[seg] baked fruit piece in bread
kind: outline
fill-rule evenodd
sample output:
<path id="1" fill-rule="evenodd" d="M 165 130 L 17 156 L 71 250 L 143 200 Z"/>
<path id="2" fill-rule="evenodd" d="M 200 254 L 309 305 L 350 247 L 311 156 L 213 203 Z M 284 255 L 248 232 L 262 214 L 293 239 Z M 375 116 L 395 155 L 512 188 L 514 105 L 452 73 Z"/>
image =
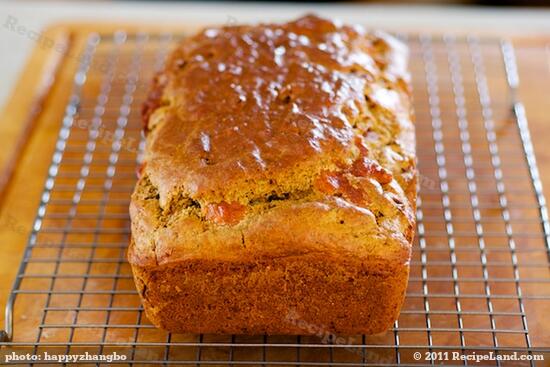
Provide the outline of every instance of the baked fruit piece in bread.
<path id="1" fill-rule="evenodd" d="M 130 205 L 132 237 L 128 255 L 146 314 L 154 325 L 175 332 L 253 334 L 314 334 L 320 331 L 344 334 L 379 333 L 390 327 L 399 314 L 407 285 L 415 219 L 414 213 L 416 193 L 415 147 L 406 47 L 390 36 L 310 15 L 288 23 L 209 28 L 181 42 L 171 55 L 164 70 L 157 75 L 143 113 L 147 137 L 144 162 Z"/>

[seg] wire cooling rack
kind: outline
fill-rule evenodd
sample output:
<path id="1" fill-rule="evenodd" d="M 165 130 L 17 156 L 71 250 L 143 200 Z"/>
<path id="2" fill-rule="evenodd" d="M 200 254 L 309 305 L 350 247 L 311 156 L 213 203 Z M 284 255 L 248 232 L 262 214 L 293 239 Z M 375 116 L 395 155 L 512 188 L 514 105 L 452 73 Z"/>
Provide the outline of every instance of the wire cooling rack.
<path id="1" fill-rule="evenodd" d="M 85 352 L 103 354 L 117 352 L 126 359 L 113 362 L 139 365 L 162 364 L 223 365 L 436 365 L 545 365 L 550 357 L 549 315 L 550 297 L 549 246 L 550 228 L 528 127 L 526 110 L 520 98 L 517 53 L 510 42 L 489 39 L 424 36 L 404 37 L 410 47 L 417 129 L 420 188 L 417 213 L 418 222 L 407 298 L 399 319 L 388 333 L 372 336 L 331 335 L 319 325 L 320 335 L 306 337 L 266 336 L 173 335 L 152 327 L 143 313 L 125 255 L 129 236 L 128 204 L 142 150 L 140 108 L 154 71 L 162 66 L 169 48 L 181 35 L 118 32 L 106 35 L 90 34 L 80 66 L 74 76 L 61 126 L 32 231 L 6 311 L 5 341 L 2 350 L 5 354 L 13 352 L 77 354 Z M 453 359 L 453 352 L 463 355 L 493 355 L 497 360 L 476 362 Z M 526 60 L 545 60 L 550 63 L 550 51 L 538 48 Z M 526 361 L 498 360 L 515 353 Z M 546 362 L 534 361 L 544 354 Z"/>

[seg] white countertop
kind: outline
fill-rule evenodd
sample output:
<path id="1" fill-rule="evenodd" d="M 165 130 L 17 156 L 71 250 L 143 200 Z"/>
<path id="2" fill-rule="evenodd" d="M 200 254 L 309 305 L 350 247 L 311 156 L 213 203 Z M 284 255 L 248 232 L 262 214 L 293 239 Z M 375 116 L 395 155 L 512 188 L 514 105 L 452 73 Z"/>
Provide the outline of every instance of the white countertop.
<path id="1" fill-rule="evenodd" d="M 399 29 L 476 30 L 500 34 L 511 33 L 539 34 L 544 33 L 550 35 L 550 9 L 534 9 L 440 6 L 386 6 L 367 4 L 310 4 L 249 3 L 143 2 L 46 2 L 22 2 L 2 1 L 0 7 L 0 107 L 4 104 L 30 51 L 36 42 L 35 37 L 28 36 L 34 31 L 38 37 L 41 30 L 53 23 L 60 21 L 100 20 L 105 21 L 137 21 L 156 22 L 160 21 L 181 22 L 202 22 L 213 23 L 271 21 L 287 20 L 307 12 L 314 12 L 322 15 L 339 18 L 345 21 L 361 23 L 377 28 Z M 23 26 L 28 30 L 23 36 L 14 30 L 13 24 Z"/>

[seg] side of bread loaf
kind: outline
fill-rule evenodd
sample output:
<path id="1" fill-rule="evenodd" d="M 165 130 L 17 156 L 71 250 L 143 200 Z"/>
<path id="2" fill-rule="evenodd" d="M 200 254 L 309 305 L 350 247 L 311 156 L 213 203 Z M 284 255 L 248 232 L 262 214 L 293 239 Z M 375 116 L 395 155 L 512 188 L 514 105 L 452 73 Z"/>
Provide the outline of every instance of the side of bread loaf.
<path id="1" fill-rule="evenodd" d="M 416 187 L 415 148 L 408 75 L 406 71 L 407 50 L 400 42 L 382 33 L 370 33 L 357 26 L 347 26 L 311 15 L 283 24 L 210 28 L 180 43 L 156 79 L 143 111 L 147 140 L 144 163 L 131 203 L 132 241 L 129 250 L 129 258 L 147 316 L 157 326 L 175 332 L 273 334 L 315 334 L 320 329 L 344 334 L 377 333 L 389 328 L 398 315 L 407 286 L 411 245 L 414 236 Z"/>

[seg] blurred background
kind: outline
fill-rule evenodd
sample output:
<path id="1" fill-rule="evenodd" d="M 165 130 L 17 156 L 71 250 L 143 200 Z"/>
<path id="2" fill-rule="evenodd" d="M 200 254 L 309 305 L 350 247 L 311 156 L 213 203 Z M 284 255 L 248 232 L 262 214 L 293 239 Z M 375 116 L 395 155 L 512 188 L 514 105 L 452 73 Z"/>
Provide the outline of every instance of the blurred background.
<path id="1" fill-rule="evenodd" d="M 352 0 L 346 2 L 363 2 L 365 3 L 403 5 L 404 4 L 413 6 L 416 5 L 454 5 L 460 5 L 497 6 L 550 6 L 550 0 L 424 0 L 410 1 L 388 0 Z M 306 0 L 288 0 L 284 1 L 274 1 L 272 2 L 287 3 L 313 2 L 334 3 L 342 3 L 346 1 L 324 0 L 318 0 L 314 1 Z M 21 0 L 0 0 L 0 3 L 7 2 L 31 2 L 33 1 Z M 66 0 L 63 2 L 72 3 L 85 2 L 79 0 Z M 179 0 L 166 0 L 170 2 L 186 2 Z M 108 3 L 114 1 L 104 0 L 99 1 Z M 235 1 L 226 1 L 230 3 Z M 254 1 L 246 1 L 250 3 Z"/>

